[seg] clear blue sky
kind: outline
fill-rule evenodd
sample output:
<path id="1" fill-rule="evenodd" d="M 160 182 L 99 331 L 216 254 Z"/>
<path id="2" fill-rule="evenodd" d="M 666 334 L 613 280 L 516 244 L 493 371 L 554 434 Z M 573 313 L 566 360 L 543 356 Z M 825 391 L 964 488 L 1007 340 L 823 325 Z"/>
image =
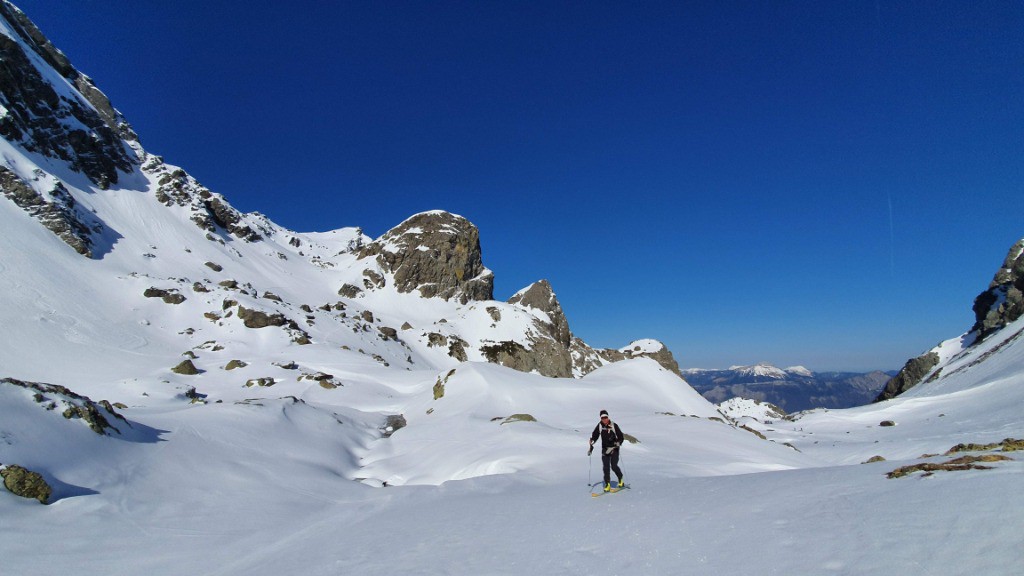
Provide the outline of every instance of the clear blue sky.
<path id="1" fill-rule="evenodd" d="M 762 361 L 817 369 L 890 369 L 972 325 L 972 299 L 987 286 L 1012 243 L 1024 234 L 1024 2 L 946 1 L 584 2 L 341 2 L 21 0 L 17 3 L 83 72 L 91 75 L 138 131 L 146 149 L 182 167 L 244 211 L 258 211 L 299 232 L 358 226 L 376 237 L 415 212 L 440 208 L 464 215 L 480 227 L 485 264 L 495 271 L 499 300 L 542 277 L 551 280 L 575 333 L 597 347 L 618 347 L 643 336 L 666 341 L 683 367 L 718 367 Z"/>

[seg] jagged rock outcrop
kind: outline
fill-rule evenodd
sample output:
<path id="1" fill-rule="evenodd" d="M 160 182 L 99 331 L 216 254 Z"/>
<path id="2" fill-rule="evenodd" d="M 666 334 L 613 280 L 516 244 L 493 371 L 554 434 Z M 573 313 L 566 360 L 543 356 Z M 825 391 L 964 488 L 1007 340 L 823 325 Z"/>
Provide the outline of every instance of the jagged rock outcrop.
<path id="1" fill-rule="evenodd" d="M 516 342 L 506 341 L 482 347 L 481 351 L 489 361 L 526 372 L 534 372 L 551 377 L 572 377 L 574 373 L 574 357 L 571 349 L 574 339 L 561 306 L 548 280 L 541 280 L 513 295 L 507 302 L 530 310 L 535 317 L 534 324 L 535 332 L 528 335 L 528 347 Z"/>
<path id="2" fill-rule="evenodd" d="M 60 182 L 56 182 L 47 196 L 36 191 L 32 186 L 6 167 L 0 166 L 0 192 L 56 235 L 78 253 L 90 258 L 94 257 L 93 250 L 94 246 L 93 235 L 102 233 L 106 227 L 92 215 L 79 209 L 74 199 Z"/>
<path id="3" fill-rule="evenodd" d="M 109 435 L 108 430 L 121 434 L 121 430 L 112 425 L 108 417 L 121 420 L 125 425 L 130 426 L 125 418 L 116 412 L 113 406 L 107 401 L 94 402 L 89 398 L 76 393 L 63 386 L 17 380 L 12 378 L 0 379 L 0 385 L 8 385 L 27 389 L 33 393 L 33 400 L 42 406 L 48 411 L 55 411 L 62 408 L 61 415 L 67 419 L 80 419 L 84 422 L 95 432 L 102 435 Z"/>
<path id="4" fill-rule="evenodd" d="M 534 309 L 543 312 L 550 321 L 542 323 L 545 332 L 565 348 L 569 347 L 572 337 L 568 322 L 548 280 L 542 279 L 509 298 L 508 303 Z"/>
<path id="5" fill-rule="evenodd" d="M 597 351 L 572 334 L 563 310 L 548 280 L 541 280 L 511 296 L 507 303 L 529 309 L 536 317 L 534 323 L 535 333 L 528 335 L 528 346 L 508 341 L 480 348 L 489 361 L 527 372 L 535 371 L 545 376 L 562 377 L 582 376 L 605 364 L 640 357 L 652 358 L 667 369 L 679 375 L 679 367 L 672 354 L 662 343 L 652 340 L 638 341 L 621 350 L 604 349 Z"/>
<path id="6" fill-rule="evenodd" d="M 221 229 L 238 238 L 248 242 L 257 242 L 264 236 L 247 223 L 244 216 L 224 200 L 222 196 L 212 192 L 183 170 L 165 163 L 161 157 L 149 155 L 142 166 L 142 171 L 155 177 L 158 185 L 154 192 L 158 201 L 167 206 L 176 205 L 189 208 L 191 212 L 191 219 L 199 228 L 216 234 Z"/>
<path id="7" fill-rule="evenodd" d="M 978 333 L 977 342 L 981 341 L 991 334 L 1024 315 L 1024 238 L 1011 248 L 1002 266 L 995 275 L 987 290 L 976 296 L 973 309 L 977 321 L 971 330 Z"/>
<path id="8" fill-rule="evenodd" d="M 98 187 L 104 189 L 119 181 L 119 172 L 130 172 L 138 162 L 136 155 L 124 142 L 124 138 L 134 139 L 134 134 L 124 120 L 89 78 L 79 73 L 61 52 L 54 47 L 18 8 L 4 0 L 0 4 L 0 15 L 23 43 L 66 79 L 75 89 L 66 93 L 58 92 L 32 63 L 29 56 L 17 41 L 0 34 L 0 104 L 4 109 L 0 122 L 0 133 L 10 141 L 19 142 L 28 150 L 67 162 L 72 169 L 85 175 Z"/>
<path id="9" fill-rule="evenodd" d="M 399 292 L 407 293 L 417 291 L 424 297 L 437 297 L 447 300 L 455 300 L 463 302 L 493 300 L 493 274 L 482 263 L 478 228 L 463 217 L 440 211 L 434 211 L 415 215 L 359 250 L 359 259 L 373 258 L 381 271 L 391 275 Z"/>
<path id="10" fill-rule="evenodd" d="M 969 346 L 975 346 L 989 336 L 1024 315 L 1024 238 L 1012 246 L 1002 265 L 995 275 L 987 290 L 981 293 L 975 300 L 973 305 L 976 321 L 969 333 L 975 335 Z M 940 358 L 936 352 L 932 351 L 907 362 L 900 372 L 886 384 L 885 388 L 874 401 L 878 402 L 892 398 L 920 383 L 929 372 L 939 364 Z"/>

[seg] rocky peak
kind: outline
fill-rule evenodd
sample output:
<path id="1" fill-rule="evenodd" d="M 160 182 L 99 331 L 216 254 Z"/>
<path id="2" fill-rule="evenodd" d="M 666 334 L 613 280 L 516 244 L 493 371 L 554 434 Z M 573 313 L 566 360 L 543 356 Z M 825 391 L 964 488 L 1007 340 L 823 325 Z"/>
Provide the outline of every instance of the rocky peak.
<path id="1" fill-rule="evenodd" d="M 447 300 L 455 299 L 462 302 L 493 300 L 493 273 L 483 265 L 478 228 L 461 216 L 441 211 L 432 211 L 414 215 L 376 240 L 362 247 L 358 254 L 359 259 L 374 258 L 381 271 L 391 275 L 398 292 L 408 293 L 417 290 L 424 298 L 437 297 Z"/>
<path id="2" fill-rule="evenodd" d="M 977 296 L 973 305 L 976 321 L 970 332 L 974 337 L 970 345 L 976 345 L 1011 322 L 1024 315 L 1024 238 L 1012 246 L 1002 265 L 995 275 L 987 290 Z M 890 399 L 917 385 L 940 364 L 940 356 L 933 350 L 908 361 L 898 374 L 887 383 L 884 389 L 874 401 L 878 402 Z"/>
<path id="3" fill-rule="evenodd" d="M 552 288 L 548 280 L 541 280 L 520 291 L 509 299 L 507 303 L 534 309 L 544 313 L 548 319 L 547 326 L 552 337 L 564 346 L 569 346 L 572 338 L 568 322 Z"/>
<path id="4" fill-rule="evenodd" d="M 971 328 L 978 333 L 977 341 L 979 342 L 994 332 L 1024 315 L 1024 239 L 1020 239 L 1010 250 L 1002 266 L 996 273 L 987 290 L 978 295 L 973 306 L 977 323 Z"/>
<path id="5" fill-rule="evenodd" d="M 21 143 L 27 150 L 67 162 L 72 169 L 86 175 L 92 183 L 104 189 L 118 181 L 118 172 L 130 172 L 138 161 L 136 154 L 125 142 L 124 138 L 134 139 L 134 134 L 121 116 L 87 76 L 80 74 L 21 11 L 5 0 L 0 0 L 0 121 L 0 134 L 9 141 Z M 68 81 L 68 85 L 53 83 L 41 69 L 50 67 Z"/>

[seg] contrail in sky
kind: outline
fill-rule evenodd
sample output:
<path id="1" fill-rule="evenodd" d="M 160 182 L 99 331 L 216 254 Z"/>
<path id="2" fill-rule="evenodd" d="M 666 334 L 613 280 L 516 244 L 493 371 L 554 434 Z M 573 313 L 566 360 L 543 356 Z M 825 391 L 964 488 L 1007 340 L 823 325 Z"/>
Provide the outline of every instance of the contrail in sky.
<path id="1" fill-rule="evenodd" d="M 887 194 L 889 214 L 890 242 L 890 272 L 891 276 L 894 276 L 895 269 L 894 262 L 894 234 L 893 211 L 893 207 L 891 193 Z"/>

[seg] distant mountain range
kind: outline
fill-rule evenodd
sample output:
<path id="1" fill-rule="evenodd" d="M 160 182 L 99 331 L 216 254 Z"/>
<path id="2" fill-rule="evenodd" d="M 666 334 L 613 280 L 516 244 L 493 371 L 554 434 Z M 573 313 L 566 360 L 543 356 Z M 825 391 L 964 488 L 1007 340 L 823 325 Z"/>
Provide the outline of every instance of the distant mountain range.
<path id="1" fill-rule="evenodd" d="M 789 413 L 816 408 L 844 408 L 868 404 L 876 397 L 895 372 L 876 371 L 867 373 L 843 372 L 827 372 L 815 373 L 801 366 L 782 369 L 767 363 L 761 363 L 751 366 L 734 366 L 727 369 L 689 369 L 681 371 L 686 381 L 712 403 L 721 403 L 732 398 L 745 398 L 773 404 Z"/>

